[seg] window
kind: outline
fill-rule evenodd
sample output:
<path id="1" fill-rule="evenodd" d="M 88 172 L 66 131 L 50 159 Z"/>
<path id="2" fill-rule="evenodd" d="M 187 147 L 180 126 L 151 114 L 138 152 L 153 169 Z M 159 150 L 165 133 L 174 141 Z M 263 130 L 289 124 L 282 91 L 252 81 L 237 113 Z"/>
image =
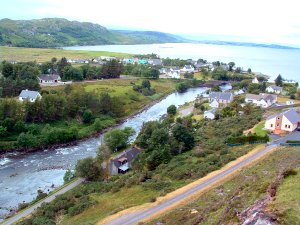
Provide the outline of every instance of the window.
<path id="1" fill-rule="evenodd" d="M 285 123 L 285 128 L 287 128 L 287 125 Z"/>
<path id="2" fill-rule="evenodd" d="M 272 129 L 273 125 L 273 124 L 270 125 Z"/>
<path id="3" fill-rule="evenodd" d="M 277 127 L 279 127 L 279 123 L 277 123 Z"/>
<path id="4" fill-rule="evenodd" d="M 288 125 L 288 128 L 290 128 L 290 125 Z"/>

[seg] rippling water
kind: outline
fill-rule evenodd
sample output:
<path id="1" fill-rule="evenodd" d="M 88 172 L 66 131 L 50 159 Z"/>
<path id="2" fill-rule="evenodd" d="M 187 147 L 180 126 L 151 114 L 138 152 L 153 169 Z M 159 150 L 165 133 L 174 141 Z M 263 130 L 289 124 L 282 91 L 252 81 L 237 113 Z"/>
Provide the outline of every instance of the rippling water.
<path id="1" fill-rule="evenodd" d="M 139 54 L 148 54 L 155 53 L 164 58 L 168 57 L 172 58 L 191 59 L 197 59 L 202 58 L 212 62 L 213 61 L 221 61 L 227 63 L 232 61 L 236 63 L 237 66 L 244 67 L 244 69 L 250 68 L 255 72 L 261 72 L 274 78 L 279 74 L 283 75 L 284 78 L 297 80 L 300 83 L 300 65 L 299 61 L 300 57 L 300 49 L 282 49 L 258 47 L 232 46 L 228 45 L 201 44 L 181 43 L 170 43 L 168 44 L 158 44 L 136 45 L 112 45 L 90 46 L 83 46 L 67 47 L 64 49 L 78 50 L 106 51 Z"/>

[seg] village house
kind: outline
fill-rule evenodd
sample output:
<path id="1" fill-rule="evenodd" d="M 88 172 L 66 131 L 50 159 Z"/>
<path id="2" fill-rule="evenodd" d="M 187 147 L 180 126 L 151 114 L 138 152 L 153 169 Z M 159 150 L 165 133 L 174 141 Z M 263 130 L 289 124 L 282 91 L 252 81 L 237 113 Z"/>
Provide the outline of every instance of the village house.
<path id="1" fill-rule="evenodd" d="M 260 83 L 258 79 L 257 78 L 256 76 L 252 81 L 252 83 L 259 84 Z"/>
<path id="2" fill-rule="evenodd" d="M 140 152 L 141 151 L 137 148 L 134 147 L 130 149 L 125 151 L 115 158 L 110 161 L 109 170 L 111 175 L 115 175 L 125 173 L 131 168 L 132 163 L 134 159 Z"/>
<path id="3" fill-rule="evenodd" d="M 191 65 L 185 65 L 181 70 L 182 73 L 189 72 L 194 72 L 195 70 L 193 66 Z"/>
<path id="4" fill-rule="evenodd" d="M 246 92 L 242 89 L 241 89 L 237 91 L 234 91 L 234 94 L 235 96 L 240 95 L 245 93 Z"/>
<path id="5" fill-rule="evenodd" d="M 270 131 L 276 134 L 281 134 L 287 132 L 291 132 L 297 129 L 300 125 L 300 116 L 294 109 L 290 109 L 282 113 L 274 115 L 268 118 L 267 119 L 265 123 L 265 129 Z"/>
<path id="6" fill-rule="evenodd" d="M 39 92 L 35 91 L 31 91 L 26 89 L 27 90 L 22 90 L 19 96 L 19 101 L 23 102 L 23 101 L 27 100 L 31 102 L 35 102 L 37 99 L 42 97 Z"/>
<path id="7" fill-rule="evenodd" d="M 220 105 L 217 99 L 213 99 L 213 101 L 209 103 L 209 106 L 213 108 L 219 108 Z"/>
<path id="8" fill-rule="evenodd" d="M 276 103 L 277 101 L 277 96 L 272 94 L 270 94 L 260 93 L 259 95 L 251 94 L 247 94 L 245 98 L 245 102 L 248 103 L 252 103 L 259 107 L 263 108 L 267 108 Z"/>
<path id="9" fill-rule="evenodd" d="M 273 93 L 280 94 L 283 90 L 283 88 L 278 86 L 272 85 L 268 87 L 267 86 L 266 91 L 269 93 Z"/>
<path id="10" fill-rule="evenodd" d="M 150 59 L 149 61 L 148 59 L 148 64 L 155 66 L 162 66 L 162 62 L 161 59 Z"/>
<path id="11" fill-rule="evenodd" d="M 55 74 L 42 74 L 44 75 L 40 75 L 38 78 L 40 83 L 48 83 L 46 84 L 53 83 L 57 83 L 61 81 L 61 77 L 59 75 Z"/>
<path id="12" fill-rule="evenodd" d="M 211 120 L 215 119 L 215 116 L 217 109 L 215 108 L 212 109 L 204 112 L 204 118 L 206 119 L 210 119 Z"/>
<path id="13" fill-rule="evenodd" d="M 209 95 L 208 100 L 209 98 L 209 103 L 212 103 L 215 99 L 219 104 L 223 104 L 226 105 L 232 102 L 233 100 L 233 94 L 230 92 L 211 92 Z"/>
<path id="14" fill-rule="evenodd" d="M 167 73 L 168 76 L 172 78 L 179 79 L 180 79 L 180 72 L 179 72 L 175 70 L 169 70 Z"/>

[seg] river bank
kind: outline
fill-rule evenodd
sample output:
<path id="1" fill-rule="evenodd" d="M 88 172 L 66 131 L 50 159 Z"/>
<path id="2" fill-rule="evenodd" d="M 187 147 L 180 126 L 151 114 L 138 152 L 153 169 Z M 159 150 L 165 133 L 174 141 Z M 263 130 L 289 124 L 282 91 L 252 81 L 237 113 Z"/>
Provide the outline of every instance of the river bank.
<path id="1" fill-rule="evenodd" d="M 7 150 L 1 150 L 0 155 L 0 157 L 4 157 L 8 154 L 11 155 L 15 155 L 15 153 L 21 153 L 23 154 L 35 152 L 45 150 L 43 149 L 52 150 L 59 148 L 76 146 L 79 143 L 86 140 L 91 138 L 95 138 L 119 126 L 127 120 L 139 114 L 148 109 L 152 106 L 156 104 L 164 99 L 170 94 L 175 92 L 175 89 L 174 91 L 167 93 L 166 93 L 161 97 L 158 99 L 153 101 L 137 111 L 132 114 L 121 119 L 114 125 L 104 129 L 98 132 L 93 133 L 79 139 L 72 141 L 64 143 L 47 145 L 48 146 L 40 146 L 32 148 L 23 148 Z"/>
<path id="2" fill-rule="evenodd" d="M 83 158 L 96 156 L 97 148 L 101 143 L 104 133 L 97 136 L 79 142 L 74 146 L 63 147 L 50 150 L 46 149 L 42 151 L 33 152 L 29 154 L 13 154 L 3 157 L 0 163 L 0 187 L 1 191 L 0 200 L 2 208 L 0 211 L 0 217 L 7 213 L 9 209 L 17 207 L 18 204 L 24 202 L 31 202 L 37 195 L 37 190 L 39 189 L 45 192 L 51 191 L 63 184 L 63 177 L 67 169 L 74 169 L 77 161 Z M 136 135 L 130 140 L 133 142 L 145 122 L 154 120 L 158 120 L 161 116 L 165 114 L 168 106 L 173 104 L 177 106 L 193 100 L 200 94 L 207 90 L 203 88 L 190 88 L 186 93 L 172 93 L 145 106 L 130 117 L 124 118 L 124 122 L 120 124 L 117 128 L 131 127 L 136 131 Z"/>

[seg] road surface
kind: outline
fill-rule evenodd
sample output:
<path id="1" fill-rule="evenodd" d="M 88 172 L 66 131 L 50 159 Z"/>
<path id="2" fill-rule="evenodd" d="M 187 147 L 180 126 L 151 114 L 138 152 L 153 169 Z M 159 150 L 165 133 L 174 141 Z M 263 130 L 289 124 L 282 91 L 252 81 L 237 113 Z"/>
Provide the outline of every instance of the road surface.
<path id="1" fill-rule="evenodd" d="M 80 184 L 85 180 L 81 178 L 80 178 L 75 181 L 64 187 L 50 196 L 37 203 L 21 212 L 16 214 L 10 218 L 0 223 L 2 225 L 10 225 L 29 215 L 35 210 L 39 207 L 44 203 L 50 202 L 54 200 L 56 197 L 57 196 L 62 194 L 72 189 Z"/>
<path id="2" fill-rule="evenodd" d="M 110 221 L 105 225 L 133 225 L 158 213 L 187 198 L 198 192 L 203 190 L 209 186 L 214 184 L 221 180 L 228 175 L 232 174 L 252 162 L 253 162 L 272 150 L 273 148 L 278 146 L 278 144 L 272 144 L 267 146 L 261 150 L 246 158 L 234 165 L 228 168 L 206 180 L 198 184 L 184 192 L 155 206 L 151 207 L 147 209 L 138 210 L 134 212 L 128 213 L 124 215 Z"/>

